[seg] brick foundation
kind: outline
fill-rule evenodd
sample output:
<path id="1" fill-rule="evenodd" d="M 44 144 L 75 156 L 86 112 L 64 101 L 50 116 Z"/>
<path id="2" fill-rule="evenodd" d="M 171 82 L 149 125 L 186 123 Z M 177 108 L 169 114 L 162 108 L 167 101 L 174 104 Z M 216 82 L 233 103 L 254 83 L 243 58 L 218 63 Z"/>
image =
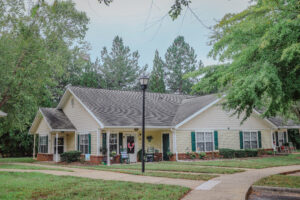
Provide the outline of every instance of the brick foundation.
<path id="1" fill-rule="evenodd" d="M 206 152 L 205 158 L 203 159 L 209 159 L 220 158 L 219 153 L 220 152 Z M 191 156 L 186 154 L 187 153 L 178 153 L 178 160 L 189 160 L 193 158 Z M 199 153 L 193 153 L 195 152 L 191 153 L 192 154 L 196 154 L 196 155 L 195 159 L 199 159 Z M 176 160 L 176 155 L 174 154 L 171 160 L 173 161 L 174 159 Z M 175 158 L 173 158 L 174 156 Z"/>
<path id="2" fill-rule="evenodd" d="M 91 155 L 90 157 L 90 161 L 88 161 L 94 164 L 101 164 L 103 159 L 103 156 L 95 156 Z"/>
<path id="3" fill-rule="evenodd" d="M 53 154 L 42 154 L 38 153 L 37 156 L 37 160 L 40 161 L 53 161 Z"/>

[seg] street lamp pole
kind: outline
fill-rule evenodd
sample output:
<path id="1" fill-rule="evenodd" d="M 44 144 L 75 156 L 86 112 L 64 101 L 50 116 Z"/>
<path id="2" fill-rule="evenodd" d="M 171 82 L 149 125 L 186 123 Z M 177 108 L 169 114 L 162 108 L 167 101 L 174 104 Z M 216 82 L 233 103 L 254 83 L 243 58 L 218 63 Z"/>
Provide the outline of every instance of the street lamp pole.
<path id="1" fill-rule="evenodd" d="M 143 103 L 142 116 L 143 114 L 142 119 L 142 173 L 146 172 L 145 171 L 145 90 L 147 89 L 143 88 L 142 91 L 143 89 Z"/>
<path id="2" fill-rule="evenodd" d="M 139 79 L 140 81 L 140 83 L 143 95 L 142 110 L 142 159 L 141 157 L 142 165 L 142 173 L 146 172 L 145 171 L 145 92 L 147 88 L 149 78 L 145 76 L 143 76 Z"/>

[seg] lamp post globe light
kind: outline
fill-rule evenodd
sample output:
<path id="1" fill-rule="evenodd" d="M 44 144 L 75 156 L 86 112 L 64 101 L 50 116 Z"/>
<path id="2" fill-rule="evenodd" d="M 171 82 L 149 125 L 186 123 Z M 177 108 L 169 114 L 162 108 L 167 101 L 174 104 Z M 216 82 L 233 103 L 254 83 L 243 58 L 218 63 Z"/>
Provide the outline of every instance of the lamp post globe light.
<path id="1" fill-rule="evenodd" d="M 141 76 L 139 80 L 140 82 L 141 88 L 143 93 L 143 97 L 142 114 L 142 157 L 142 173 L 146 172 L 145 171 L 145 91 L 146 91 L 149 79 L 147 76 L 143 75 L 144 76 Z"/>

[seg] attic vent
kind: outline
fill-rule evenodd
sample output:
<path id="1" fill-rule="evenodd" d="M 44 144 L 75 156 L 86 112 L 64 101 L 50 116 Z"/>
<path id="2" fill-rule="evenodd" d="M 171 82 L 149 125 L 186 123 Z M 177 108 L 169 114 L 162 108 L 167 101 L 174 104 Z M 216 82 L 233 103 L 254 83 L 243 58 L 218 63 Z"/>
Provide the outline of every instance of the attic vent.
<path id="1" fill-rule="evenodd" d="M 71 105 L 73 109 L 74 107 L 74 99 L 72 97 L 71 101 Z"/>

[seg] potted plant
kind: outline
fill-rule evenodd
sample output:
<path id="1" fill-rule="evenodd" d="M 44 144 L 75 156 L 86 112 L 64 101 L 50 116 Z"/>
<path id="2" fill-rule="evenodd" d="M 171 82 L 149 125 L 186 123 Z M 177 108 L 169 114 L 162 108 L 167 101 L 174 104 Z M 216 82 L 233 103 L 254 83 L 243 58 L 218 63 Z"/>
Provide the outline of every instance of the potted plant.
<path id="1" fill-rule="evenodd" d="M 117 155 L 116 151 L 112 151 L 111 153 L 110 151 L 110 159 L 113 160 L 116 156 Z"/>
<path id="2" fill-rule="evenodd" d="M 173 154 L 172 152 L 167 152 L 168 159 L 171 160 L 172 160 Z"/>
<path id="3" fill-rule="evenodd" d="M 206 153 L 205 152 L 201 152 L 200 154 L 199 152 L 199 159 L 204 159 L 206 155 Z"/>

